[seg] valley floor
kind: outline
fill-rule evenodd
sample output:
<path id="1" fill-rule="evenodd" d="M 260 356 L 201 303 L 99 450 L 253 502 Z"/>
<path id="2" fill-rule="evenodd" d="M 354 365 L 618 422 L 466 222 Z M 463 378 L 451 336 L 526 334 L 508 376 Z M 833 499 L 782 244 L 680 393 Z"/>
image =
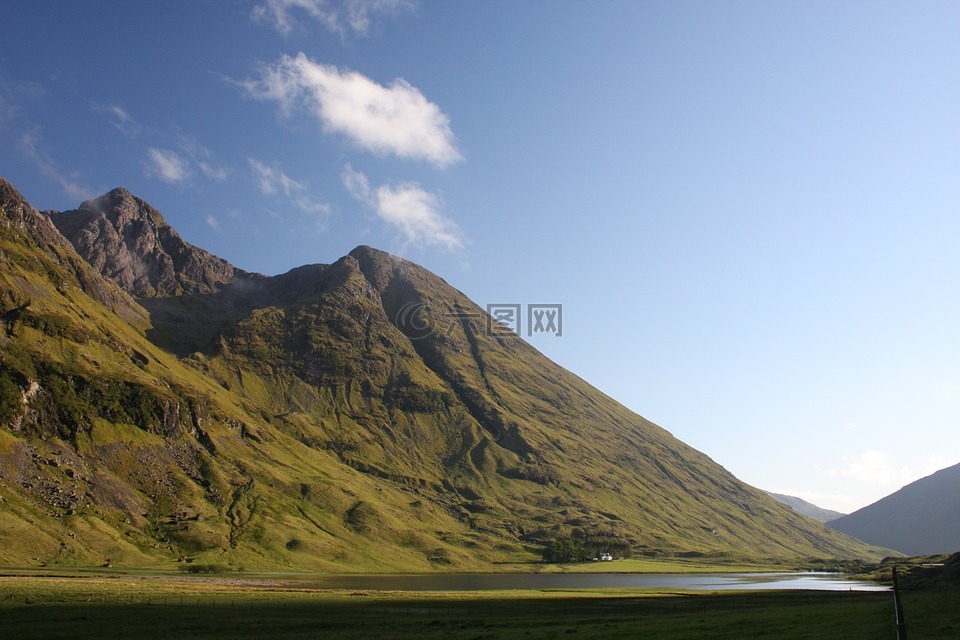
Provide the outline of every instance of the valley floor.
<path id="1" fill-rule="evenodd" d="M 630 590 L 544 591 L 421 593 L 319 590 L 300 588 L 278 581 L 242 577 L 188 578 L 141 575 L 83 576 L 74 574 L 69 577 L 15 575 L 0 576 L 0 638 L 134 638 L 142 640 L 157 638 L 354 638 L 471 640 L 485 638 L 544 640 L 558 638 L 585 639 L 647 637 L 662 639 L 714 638 L 843 639 L 854 637 L 894 637 L 895 631 L 891 593 L 849 592 L 749 592 L 700 594 Z M 960 606 L 960 590 L 906 592 L 903 597 L 910 638 L 960 638 L 956 612 Z"/>

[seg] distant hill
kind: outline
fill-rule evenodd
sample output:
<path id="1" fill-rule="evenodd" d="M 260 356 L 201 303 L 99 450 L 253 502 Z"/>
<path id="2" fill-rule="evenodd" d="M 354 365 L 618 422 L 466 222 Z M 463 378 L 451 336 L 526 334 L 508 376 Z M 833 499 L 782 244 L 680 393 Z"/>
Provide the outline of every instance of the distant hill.
<path id="1" fill-rule="evenodd" d="M 825 523 L 845 515 L 840 512 L 822 508 L 798 497 L 775 493 L 767 491 L 768 495 L 789 506 L 801 513 L 820 522 Z"/>
<path id="2" fill-rule="evenodd" d="M 830 527 L 875 545 L 897 550 L 910 556 L 954 553 L 960 550 L 960 463 L 911 483 L 898 491 L 866 507 L 828 523 Z"/>
<path id="3" fill-rule="evenodd" d="M 369 247 L 359 247 L 330 264 L 301 266 L 277 277 L 248 273 L 183 240 L 156 209 L 121 187 L 67 212 L 38 212 L 7 181 L 0 181 L 0 564 L 161 565 L 187 559 L 236 567 L 344 571 L 415 571 L 488 568 L 496 562 L 539 559 L 541 551 L 559 541 L 619 554 L 879 558 L 883 552 L 795 512 L 737 478 L 709 458 L 548 359 L 515 334 L 493 330 L 491 316 L 444 280 L 415 264 Z"/>

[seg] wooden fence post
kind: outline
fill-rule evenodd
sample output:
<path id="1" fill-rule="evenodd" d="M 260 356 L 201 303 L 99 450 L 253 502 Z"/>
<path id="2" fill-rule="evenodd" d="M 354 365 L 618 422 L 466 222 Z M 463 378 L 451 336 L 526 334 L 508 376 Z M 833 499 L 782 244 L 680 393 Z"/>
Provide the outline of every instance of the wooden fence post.
<path id="1" fill-rule="evenodd" d="M 897 640 L 905 640 L 907 639 L 905 622 L 900 591 L 898 582 L 897 567 L 893 566 L 892 571 L 894 594 L 896 617 Z"/>

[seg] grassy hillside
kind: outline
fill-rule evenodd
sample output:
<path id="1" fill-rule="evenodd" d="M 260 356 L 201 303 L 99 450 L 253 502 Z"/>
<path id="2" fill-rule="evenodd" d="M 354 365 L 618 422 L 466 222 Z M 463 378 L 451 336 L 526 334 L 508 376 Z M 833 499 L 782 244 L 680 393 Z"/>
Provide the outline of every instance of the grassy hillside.
<path id="1" fill-rule="evenodd" d="M 571 539 L 579 547 L 639 555 L 879 557 L 883 553 L 812 521 L 745 484 L 704 456 L 554 364 L 517 337 L 489 335 L 481 309 L 439 278 L 415 265 L 369 248 L 360 248 L 330 266 L 305 267 L 283 276 L 246 278 L 168 297 L 153 295 L 135 300 L 86 264 L 51 224 L 4 184 L 0 255 L 0 565 L 68 564 L 165 565 L 182 560 L 258 568 L 341 570 L 431 570 L 482 568 L 503 560 L 533 560 L 556 539 Z M 413 324 L 405 310 L 421 314 Z"/>

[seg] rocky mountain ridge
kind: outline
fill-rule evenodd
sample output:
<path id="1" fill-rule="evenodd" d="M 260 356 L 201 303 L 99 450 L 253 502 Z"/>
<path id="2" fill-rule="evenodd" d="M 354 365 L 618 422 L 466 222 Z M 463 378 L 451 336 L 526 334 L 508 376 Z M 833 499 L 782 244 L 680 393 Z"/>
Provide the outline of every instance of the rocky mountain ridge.
<path id="1" fill-rule="evenodd" d="M 98 198 L 84 201 L 78 209 L 53 213 L 50 218 L 56 227 L 70 242 L 76 250 L 95 270 L 136 298 L 214 293 L 226 284 L 239 278 L 246 279 L 254 276 L 235 268 L 226 261 L 185 242 L 167 223 L 158 211 L 123 188 L 117 188 Z"/>

